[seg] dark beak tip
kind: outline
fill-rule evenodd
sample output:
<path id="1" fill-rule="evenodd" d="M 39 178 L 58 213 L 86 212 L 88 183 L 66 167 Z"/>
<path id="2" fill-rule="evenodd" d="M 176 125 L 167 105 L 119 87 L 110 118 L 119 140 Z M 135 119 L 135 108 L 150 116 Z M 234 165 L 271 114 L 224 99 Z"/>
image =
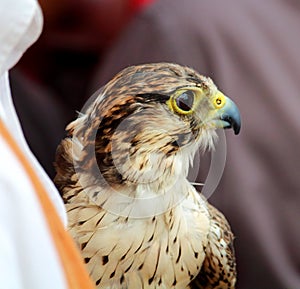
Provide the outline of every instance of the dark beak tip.
<path id="1" fill-rule="evenodd" d="M 240 131 L 241 126 L 237 124 L 236 124 L 233 126 L 234 134 L 237 135 L 241 132 Z"/>
<path id="2" fill-rule="evenodd" d="M 233 130 L 235 135 L 238 135 L 240 132 L 241 125 L 240 118 L 241 117 L 234 118 L 228 115 L 226 115 L 222 117 L 222 120 L 226 121 L 229 124 L 223 128 L 228 129 L 232 128 Z"/>
<path id="3" fill-rule="evenodd" d="M 229 125 L 223 128 L 226 129 L 233 129 L 235 135 L 238 135 L 240 132 L 240 127 L 239 126 L 235 126 Z"/>

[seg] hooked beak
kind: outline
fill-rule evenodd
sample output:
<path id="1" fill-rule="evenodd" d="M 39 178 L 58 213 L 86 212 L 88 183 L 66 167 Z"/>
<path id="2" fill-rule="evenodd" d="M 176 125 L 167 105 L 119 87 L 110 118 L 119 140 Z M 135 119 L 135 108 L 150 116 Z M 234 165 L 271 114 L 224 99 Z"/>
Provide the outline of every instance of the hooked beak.
<path id="1" fill-rule="evenodd" d="M 235 134 L 239 134 L 241 126 L 241 122 L 240 113 L 238 108 L 234 102 L 229 98 L 224 95 L 220 92 L 217 92 L 223 95 L 222 96 L 225 100 L 225 105 L 221 108 L 217 109 L 216 113 L 217 115 L 218 121 L 218 127 L 221 127 L 225 129 L 231 128 L 233 129 Z"/>

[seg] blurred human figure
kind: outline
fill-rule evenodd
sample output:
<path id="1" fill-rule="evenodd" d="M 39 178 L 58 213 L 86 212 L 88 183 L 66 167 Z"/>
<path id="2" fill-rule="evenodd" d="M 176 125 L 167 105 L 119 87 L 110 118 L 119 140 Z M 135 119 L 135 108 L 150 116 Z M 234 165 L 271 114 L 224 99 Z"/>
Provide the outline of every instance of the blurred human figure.
<path id="1" fill-rule="evenodd" d="M 25 136 L 30 146 L 50 176 L 54 177 L 53 161 L 57 146 L 64 135 L 64 128 L 76 115 L 89 96 L 87 89 L 98 63 L 102 61 L 102 55 L 112 44 L 130 20 L 136 14 L 153 0 L 106 0 L 98 1 L 78 0 L 74 1 L 68 0 L 40 0 L 45 19 L 45 23 L 42 35 L 39 39 L 27 52 L 11 73 L 12 90 L 15 97 L 16 110 L 20 117 Z"/>
<path id="2" fill-rule="evenodd" d="M 193 67 L 205 75 L 211 76 L 221 89 L 236 101 L 241 111 L 243 126 L 240 136 L 227 135 L 227 162 L 224 175 L 218 188 L 210 200 L 225 213 L 231 224 L 236 236 L 235 244 L 238 268 L 238 289 L 300 289 L 300 232 L 298 223 L 300 218 L 300 185 L 299 174 L 300 120 L 299 116 L 300 98 L 300 60 L 299 56 L 300 40 L 298 36 L 300 29 L 300 2 L 295 0 L 268 0 L 264 1 L 252 0 L 239 1 L 235 0 L 220 1 L 214 0 L 159 0 L 145 10 L 127 27 L 113 47 L 104 57 L 91 87 L 91 93 L 105 83 L 116 73 L 128 65 L 162 61 L 169 61 Z"/>
<path id="3" fill-rule="evenodd" d="M 0 153 L 1 157 L 0 168 L 0 288 L 23 289 L 27 288 L 36 289 L 56 288 L 63 289 L 84 288 L 88 289 L 93 288 L 80 256 L 69 234 L 65 231 L 66 215 L 62 201 L 56 189 L 30 150 L 26 142 L 18 119 L 16 114 L 11 96 L 8 71 L 11 67 L 15 65 L 25 51 L 38 37 L 41 31 L 43 19 L 39 5 L 35 0 L 0 0 L 0 116 Z"/>

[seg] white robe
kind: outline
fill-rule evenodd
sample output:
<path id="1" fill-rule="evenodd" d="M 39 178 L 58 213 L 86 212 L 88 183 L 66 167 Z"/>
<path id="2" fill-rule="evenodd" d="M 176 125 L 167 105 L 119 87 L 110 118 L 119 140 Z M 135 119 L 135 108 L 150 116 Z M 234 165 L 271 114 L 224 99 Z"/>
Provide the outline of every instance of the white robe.
<path id="1" fill-rule="evenodd" d="M 37 196 L 25 171 L 7 143 L 0 130 L 0 288 L 11 289 L 17 289 L 21 288 L 28 289 L 66 289 L 67 285 L 60 261 Z M 30 150 L 26 142 L 13 105 L 9 84 L 8 70 L 15 65 L 26 50 L 39 37 L 43 23 L 43 17 L 39 6 L 36 0 L 0 0 L 0 118 L 7 128 L 38 175 L 64 224 L 66 224 L 66 216 L 63 204 L 58 192 Z"/>

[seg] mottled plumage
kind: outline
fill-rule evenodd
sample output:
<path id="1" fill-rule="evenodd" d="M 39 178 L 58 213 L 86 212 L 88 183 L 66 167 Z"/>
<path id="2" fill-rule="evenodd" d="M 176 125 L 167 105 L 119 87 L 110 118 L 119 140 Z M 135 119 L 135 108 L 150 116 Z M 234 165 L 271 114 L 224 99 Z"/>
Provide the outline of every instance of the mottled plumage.
<path id="1" fill-rule="evenodd" d="M 238 110 L 231 100 L 223 95 L 209 78 L 200 75 L 192 69 L 169 63 L 160 63 L 130 67 L 117 74 L 100 92 L 96 99 L 67 127 L 68 137 L 62 141 L 57 151 L 56 164 L 57 174 L 55 180 L 63 195 L 69 218 L 69 230 L 79 247 L 90 274 L 98 288 L 180 288 L 234 288 L 236 279 L 234 252 L 232 247 L 233 235 L 227 222 L 223 215 L 206 201 L 187 180 L 188 166 L 198 148 L 203 151 L 212 148 L 216 135 L 216 128 L 233 128 L 235 133 L 239 133 L 240 121 Z"/>

